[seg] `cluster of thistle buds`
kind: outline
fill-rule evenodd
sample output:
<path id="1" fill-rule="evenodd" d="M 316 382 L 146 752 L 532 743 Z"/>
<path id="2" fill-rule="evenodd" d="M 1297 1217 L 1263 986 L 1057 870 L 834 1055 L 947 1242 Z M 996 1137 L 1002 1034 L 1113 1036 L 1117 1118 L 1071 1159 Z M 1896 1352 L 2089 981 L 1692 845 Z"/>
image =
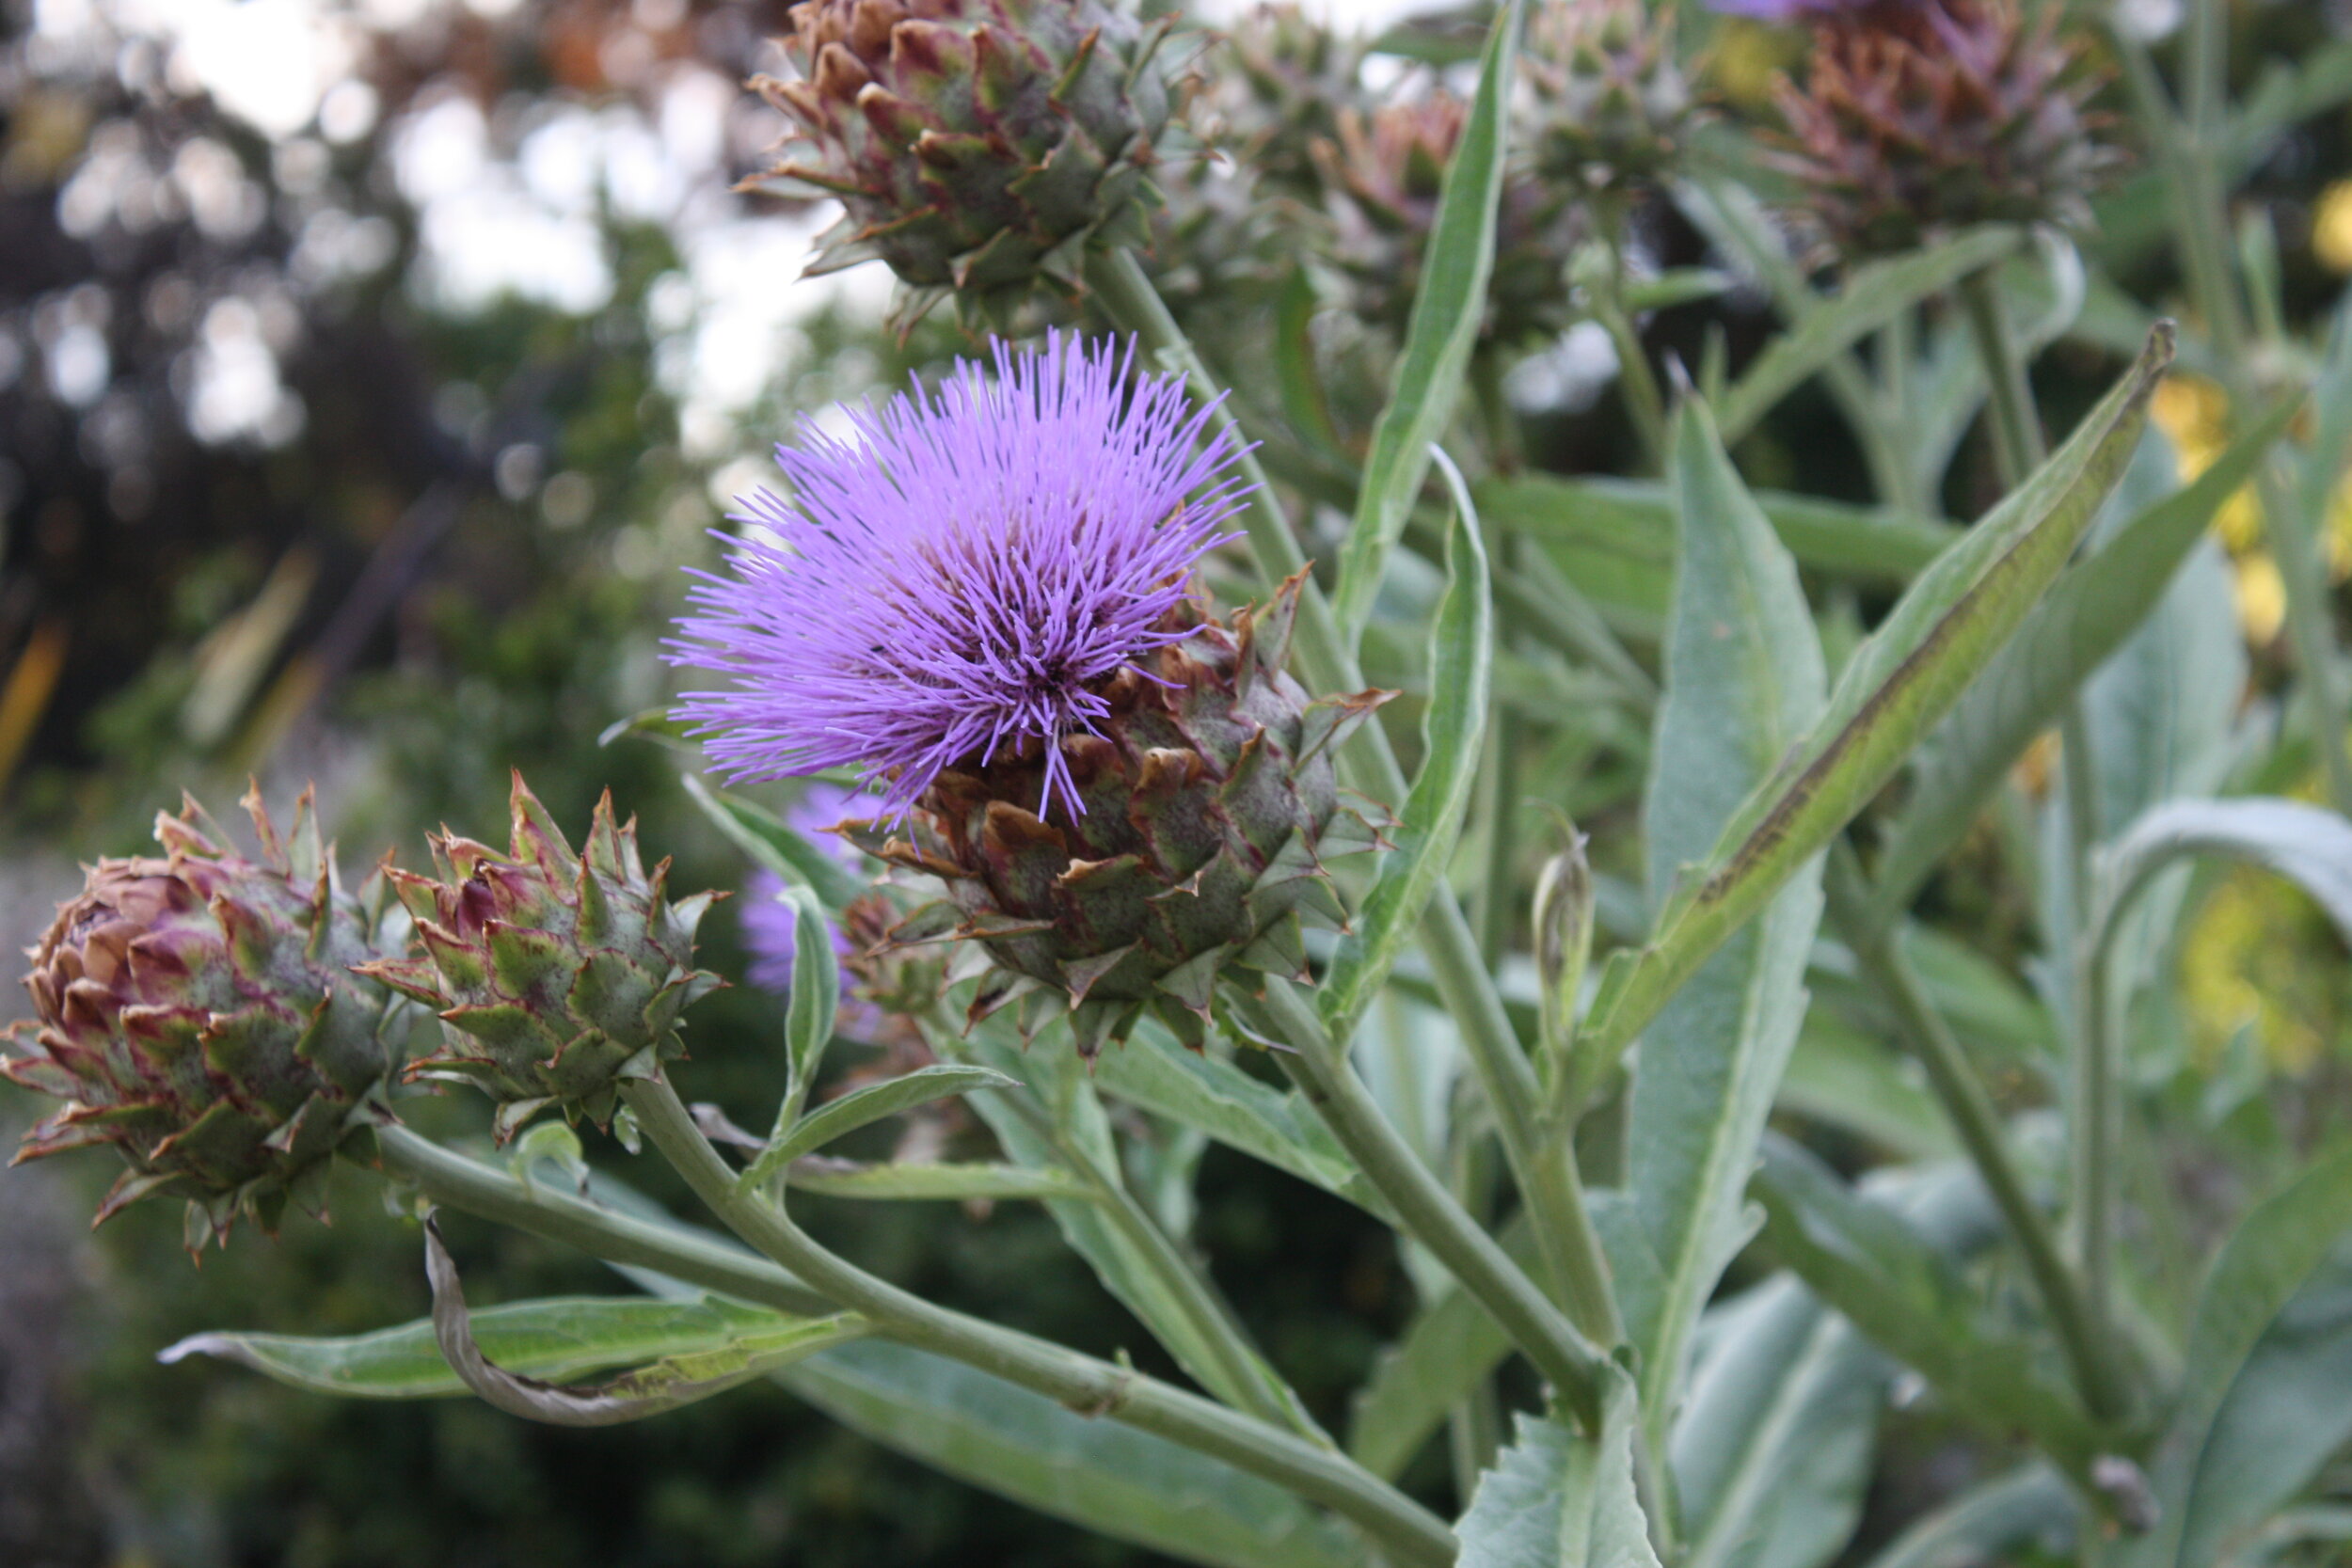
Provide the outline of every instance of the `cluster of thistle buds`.
<path id="1" fill-rule="evenodd" d="M 500 1103 L 496 1125 L 502 1139 L 545 1107 L 609 1120 L 619 1084 L 679 1053 L 678 1014 L 719 980 L 691 967 L 692 930 L 710 895 L 672 904 L 639 862 L 631 826 L 615 826 L 609 797 L 599 807 L 583 853 L 575 855 L 518 775 L 514 782 L 514 842 L 508 856 L 446 833 L 436 842 L 438 879 L 382 865 L 356 894 L 344 890 L 306 791 L 291 835 L 281 837 L 256 796 L 247 798 L 262 857 L 248 860 L 194 802 L 156 823 L 164 857 L 101 860 L 30 953 L 34 1021 L 15 1026 L 0 1075 L 66 1102 L 27 1135 L 19 1161 L 93 1145 L 112 1146 L 128 1167 L 98 1212 L 102 1223 L 145 1196 L 186 1198 L 189 1249 L 226 1236 L 240 1214 L 274 1231 L 289 1201 L 323 1216 L 329 1164 L 362 1132 L 391 1120 L 396 1083 L 427 1079 L 475 1083 Z M 411 1037 L 424 1019 L 412 1001 L 432 1009 L 443 1038 L 438 1053 L 409 1061 Z"/>

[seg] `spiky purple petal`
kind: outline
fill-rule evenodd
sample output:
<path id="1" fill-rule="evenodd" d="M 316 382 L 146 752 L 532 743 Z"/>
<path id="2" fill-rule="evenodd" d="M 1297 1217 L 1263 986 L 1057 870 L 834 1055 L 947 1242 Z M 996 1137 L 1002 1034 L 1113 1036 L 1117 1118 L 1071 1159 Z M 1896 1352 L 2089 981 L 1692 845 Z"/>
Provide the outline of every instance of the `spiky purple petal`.
<path id="1" fill-rule="evenodd" d="M 994 378 L 962 360 L 944 387 L 850 410 L 848 438 L 810 432 L 802 449 L 777 449 L 792 499 L 760 491 L 746 499 L 724 573 L 701 573 L 670 657 L 729 677 L 727 689 L 686 693 L 677 713 L 729 778 L 773 778 L 852 767 L 882 791 L 881 816 L 898 821 L 943 768 L 1044 749 L 1047 805 L 1083 813 L 1060 747 L 1067 736 L 1091 731 L 1109 709 L 1095 688 L 1151 650 L 1184 638 L 1168 616 L 1192 591 L 1194 565 L 1246 500 L 1232 436 L 1206 434 L 1207 410 L 1193 407 L 1179 375 L 1135 375 L 1134 345 L 1055 335 L 1041 350 L 993 345 Z"/>

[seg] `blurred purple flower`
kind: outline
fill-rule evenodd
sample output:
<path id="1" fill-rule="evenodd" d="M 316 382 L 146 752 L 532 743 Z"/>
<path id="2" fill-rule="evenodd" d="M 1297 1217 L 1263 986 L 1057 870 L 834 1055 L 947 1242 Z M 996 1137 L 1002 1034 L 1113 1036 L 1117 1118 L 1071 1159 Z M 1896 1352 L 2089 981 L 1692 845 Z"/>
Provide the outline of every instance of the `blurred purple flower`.
<path id="1" fill-rule="evenodd" d="M 1909 0 L 1705 0 L 1708 8 L 1722 14 L 1740 16 L 1775 24 L 1787 24 L 1804 18 L 1854 13 L 1887 5 L 1901 6 Z"/>
<path id="2" fill-rule="evenodd" d="M 789 994 L 796 958 L 796 907 L 785 897 L 786 884 L 776 874 L 760 868 L 752 872 L 739 908 L 739 932 L 750 958 L 746 974 L 752 984 L 780 995 Z M 829 924 L 834 950 L 840 958 L 850 957 L 849 942 L 837 926 Z"/>
<path id="3" fill-rule="evenodd" d="M 795 906 L 784 898 L 786 884 L 775 873 L 758 868 L 752 873 L 739 910 L 740 934 L 751 959 L 746 975 L 753 984 L 780 995 L 788 994 L 796 959 Z M 827 831 L 839 823 L 871 818 L 879 803 L 873 795 L 820 780 L 812 782 L 784 816 L 785 824 L 854 870 L 863 863 L 864 854 L 846 838 Z M 830 925 L 834 950 L 844 959 L 850 956 L 850 942 L 837 925 Z M 851 984 L 845 969 L 844 990 Z"/>
<path id="4" fill-rule="evenodd" d="M 686 693 L 677 713 L 729 778 L 771 778 L 851 766 L 882 786 L 880 816 L 897 822 L 943 768 L 1044 747 L 1045 802 L 1083 813 L 1058 743 L 1108 713 L 1095 687 L 1144 653 L 1189 635 L 1167 618 L 1191 591 L 1193 567 L 1245 500 L 1232 436 L 1203 437 L 1207 410 L 1193 408 L 1179 375 L 1134 376 L 1135 348 L 1057 334 L 1040 350 L 993 345 L 994 378 L 963 360 L 943 387 L 850 410 L 850 438 L 809 432 L 802 449 L 777 449 L 793 499 L 755 491 L 736 517 L 759 531 L 732 542 L 724 574 L 700 573 L 670 658 L 730 677 L 727 689 Z"/>

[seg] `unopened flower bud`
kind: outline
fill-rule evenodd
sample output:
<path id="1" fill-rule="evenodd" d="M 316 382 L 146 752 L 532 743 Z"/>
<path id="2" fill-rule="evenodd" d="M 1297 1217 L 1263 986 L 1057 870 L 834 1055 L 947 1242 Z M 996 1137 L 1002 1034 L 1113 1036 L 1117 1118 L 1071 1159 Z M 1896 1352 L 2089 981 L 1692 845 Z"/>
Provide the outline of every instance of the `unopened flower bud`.
<path id="1" fill-rule="evenodd" d="M 721 984 L 717 975 L 692 968 L 693 932 L 714 895 L 703 894 L 673 904 L 665 898 L 666 860 L 648 877 L 638 856 L 634 821 L 617 826 L 609 794 L 597 805 L 583 853 L 575 852 L 517 773 L 513 784 L 511 848 L 504 857 L 485 845 L 445 833 L 433 840 L 437 879 L 393 871 L 394 889 L 416 919 L 421 956 L 370 964 L 360 971 L 435 1008 L 444 1027 L 442 1052 L 410 1064 L 409 1078 L 474 1084 L 501 1103 L 495 1128 L 503 1141 L 544 1107 L 610 1124 L 623 1079 L 654 1075 L 661 1062 L 684 1053 L 676 1029 L 682 1009 Z"/>
<path id="2" fill-rule="evenodd" d="M 1564 1066 L 1573 1042 L 1579 997 L 1593 942 L 1595 919 L 1595 894 L 1584 835 L 1569 826 L 1565 847 L 1547 861 L 1538 874 L 1533 914 L 1539 989 L 1539 1010 L 1543 1060 L 1556 1072 Z"/>

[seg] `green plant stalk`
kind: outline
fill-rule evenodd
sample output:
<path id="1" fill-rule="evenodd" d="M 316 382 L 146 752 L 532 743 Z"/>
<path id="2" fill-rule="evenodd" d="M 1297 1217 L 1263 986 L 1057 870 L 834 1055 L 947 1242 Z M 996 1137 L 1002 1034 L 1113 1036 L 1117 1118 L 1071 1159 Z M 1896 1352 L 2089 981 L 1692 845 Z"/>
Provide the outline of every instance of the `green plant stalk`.
<path id="1" fill-rule="evenodd" d="M 1411 1236 L 1434 1254 L 1495 1319 L 1589 1431 L 1598 1431 L 1603 1358 L 1466 1211 L 1390 1123 L 1326 1029 L 1319 1014 L 1289 981 L 1269 977 L 1263 998 L 1234 998 L 1247 1019 L 1267 1037 L 1289 1045 L 1277 1058 Z"/>
<path id="2" fill-rule="evenodd" d="M 2164 165 L 2174 230 L 2193 302 L 2208 335 L 2233 414 L 2254 406 L 2259 392 L 2249 373 L 2249 310 L 2231 255 L 2227 192 L 2224 185 L 2221 112 L 2226 72 L 2227 16 L 2217 0 L 2196 0 L 2189 46 L 2190 95 L 2186 115 L 2173 114 L 2159 76 L 2143 45 L 2120 24 L 2110 26 L 2141 124 Z M 2346 747 L 2347 699 L 2314 519 L 2303 516 L 2274 464 L 2260 467 L 2255 484 L 2284 588 L 2285 628 L 2299 673 L 2300 694 L 2312 730 L 2329 801 L 2338 811 L 2352 815 L 2352 753 Z"/>
<path id="3" fill-rule="evenodd" d="M 814 1288 L 832 1307 L 860 1312 L 882 1338 L 947 1356 L 1048 1397 L 1081 1414 L 1108 1418 L 1208 1454 L 1330 1509 L 1363 1528 L 1400 1563 L 1449 1568 L 1456 1547 L 1445 1523 L 1344 1456 L 1241 1413 L 1136 1371 L 938 1306 L 859 1269 L 818 1244 L 764 1196 L 737 1192 L 735 1173 L 704 1136 L 666 1079 L 631 1081 L 623 1091 L 645 1133 L 715 1214 L 742 1240 Z"/>
<path id="4" fill-rule="evenodd" d="M 1268 1362 L 1256 1351 L 1220 1296 L 1135 1196 L 1120 1171 L 1104 1169 L 1069 1136 L 1048 1109 L 1030 1094 L 998 1090 L 999 1097 L 1044 1137 L 1093 1190 L 1104 1214 L 1179 1307 L 1195 1333 L 1216 1357 L 1222 1383 L 1236 1396 L 1230 1402 L 1263 1421 L 1291 1429 L 1308 1440 L 1330 1448 L 1332 1440 L 1313 1423 L 1295 1393 L 1275 1376 Z M 961 1049 L 960 1032 L 946 1022 L 944 1008 L 934 1010 L 924 1032 L 942 1060 L 971 1060 L 971 1053 Z"/>
<path id="5" fill-rule="evenodd" d="M 1567 1129 L 1549 1127 L 1541 1114 L 1543 1098 L 1530 1057 L 1515 1034 L 1460 903 L 1441 887 L 1424 916 L 1422 942 L 1441 997 L 1461 1031 L 1475 1071 L 1494 1110 L 1507 1163 L 1534 1218 L 1548 1270 L 1582 1332 L 1612 1346 L 1623 1337 L 1609 1274 L 1573 1166 L 1562 1153 Z M 1218 399 L 1221 392 L 1131 254 L 1122 250 L 1091 255 L 1087 277 L 1105 310 L 1172 369 L 1183 372 L 1204 403 Z M 1360 689 L 1362 674 L 1316 584 L 1307 579 L 1300 595 L 1293 642 L 1310 688 L 1328 693 Z M 1262 467 L 1247 452 L 1241 460 L 1243 478 L 1252 488 L 1243 522 L 1260 573 L 1270 585 L 1305 571 L 1306 562 Z M 1402 802 L 1408 787 L 1383 729 L 1376 722 L 1359 727 L 1343 754 L 1353 783 L 1378 800 Z M 1229 404 L 1216 401 L 1214 430 L 1240 432 Z"/>
<path id="6" fill-rule="evenodd" d="M 1662 466 L 1667 437 L 1665 401 L 1650 365 L 1637 326 L 1623 303 L 1625 206 L 1623 200 L 1606 198 L 1599 202 L 1600 228 L 1608 253 L 1607 276 L 1601 297 L 1592 301 L 1593 313 L 1609 333 L 1619 358 L 1619 375 L 1629 415 L 1654 468 Z"/>
<path id="7" fill-rule="evenodd" d="M 2019 354 L 1994 268 L 1987 268 L 1963 279 L 1958 290 L 1969 321 L 1973 341 L 1987 378 L 1997 467 L 2005 490 L 2015 488 L 2047 458 L 2048 451 L 2023 356 Z"/>
<path id="8" fill-rule="evenodd" d="M 2126 1406 L 2122 1379 L 2111 1359 L 2108 1339 L 2098 1327 L 2041 1211 L 2035 1206 L 2009 1150 L 1997 1110 L 1956 1038 L 1930 1004 L 1897 939 L 1897 929 L 1873 918 L 1871 892 L 1850 844 L 1840 841 L 1829 858 L 1825 884 L 1831 915 L 1867 979 L 1894 1014 L 1899 1034 L 1924 1069 L 1933 1090 L 2020 1247 L 2088 1410 L 2100 1418 L 2115 1418 Z"/>

